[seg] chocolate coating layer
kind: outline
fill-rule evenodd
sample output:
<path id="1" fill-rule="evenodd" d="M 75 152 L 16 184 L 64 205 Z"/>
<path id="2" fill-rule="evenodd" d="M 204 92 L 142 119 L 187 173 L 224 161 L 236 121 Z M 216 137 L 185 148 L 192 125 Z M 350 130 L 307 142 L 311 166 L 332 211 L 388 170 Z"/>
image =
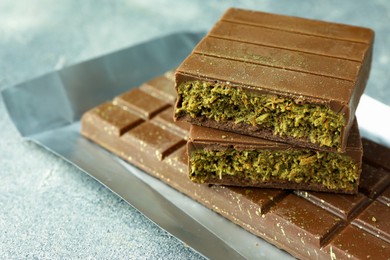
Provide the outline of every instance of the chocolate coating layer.
<path id="1" fill-rule="evenodd" d="M 212 83 L 217 83 L 224 86 L 241 89 L 245 92 L 257 95 L 268 94 L 293 100 L 300 104 L 310 103 L 315 105 L 328 107 L 337 113 L 342 113 L 345 119 L 340 130 L 340 143 L 335 147 L 314 143 L 306 137 L 297 138 L 286 135 L 282 136 L 274 133 L 272 128 L 259 125 L 250 125 L 243 123 L 238 123 L 231 119 L 218 122 L 204 114 L 194 116 L 181 110 L 176 112 L 175 119 L 186 121 L 194 124 L 285 142 L 316 149 L 345 151 L 349 132 L 353 123 L 355 111 L 366 85 L 371 65 L 374 32 L 369 29 L 352 26 L 286 16 L 243 10 L 233 8 L 228 10 L 176 71 L 176 88 L 185 83 L 198 81 Z M 181 108 L 184 96 L 179 95 L 176 107 Z"/>
<path id="2" fill-rule="evenodd" d="M 390 171 L 386 162 L 390 161 L 390 150 L 366 140 L 363 142 L 365 150 L 361 186 L 357 195 L 350 195 L 270 189 L 202 185 L 191 182 L 187 175 L 187 154 L 183 134 L 188 135 L 190 125 L 184 123 L 176 126 L 172 119 L 163 114 L 172 111 L 171 101 L 161 94 L 162 89 L 157 89 L 160 82 L 166 82 L 166 77 L 154 79 L 154 87 L 148 87 L 146 92 L 143 86 L 137 90 L 132 90 L 125 94 L 126 100 L 133 105 L 126 107 L 119 106 L 111 102 L 103 104 L 85 113 L 81 123 L 81 133 L 86 137 L 159 179 L 254 234 L 297 257 L 303 259 L 382 259 L 390 254 L 389 232 L 387 223 L 390 218 L 387 201 L 389 201 Z M 154 102 L 155 107 L 151 109 L 149 104 L 132 99 L 150 100 L 151 96 L 160 98 L 160 102 Z M 157 114 L 140 112 L 158 110 Z M 173 89 L 173 81 L 169 83 Z"/>

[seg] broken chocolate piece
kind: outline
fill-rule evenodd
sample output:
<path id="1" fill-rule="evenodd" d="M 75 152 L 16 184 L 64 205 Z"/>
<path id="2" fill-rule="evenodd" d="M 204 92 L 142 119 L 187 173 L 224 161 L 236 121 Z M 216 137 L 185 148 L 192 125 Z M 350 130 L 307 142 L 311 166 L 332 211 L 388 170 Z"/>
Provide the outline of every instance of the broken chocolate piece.
<path id="1" fill-rule="evenodd" d="M 349 137 L 349 141 L 345 153 L 340 153 L 325 151 L 318 151 L 254 137 L 219 130 L 211 128 L 192 125 L 187 145 L 189 157 L 189 177 L 192 181 L 200 183 L 219 184 L 233 186 L 272 188 L 309 190 L 355 194 L 357 193 L 361 170 L 362 154 L 362 145 L 356 119 Z"/>
<path id="2" fill-rule="evenodd" d="M 343 152 L 346 148 L 349 131 L 353 123 L 355 111 L 368 79 L 371 63 L 374 32 L 369 29 L 352 26 L 232 8 L 225 13 L 220 20 L 179 67 L 176 72 L 176 87 L 178 95 L 175 112 L 175 120 L 186 121 L 195 124 L 293 144 L 310 148 Z"/>
<path id="3" fill-rule="evenodd" d="M 300 259 L 382 259 L 390 254 L 388 219 L 390 219 L 389 204 L 390 170 L 383 165 L 390 160 L 390 150 L 380 145 L 364 139 L 364 151 L 361 178 L 364 184 L 356 195 L 337 194 L 306 191 L 295 191 L 276 189 L 250 188 L 233 187 L 218 185 L 204 185 L 191 182 L 187 174 L 188 165 L 184 134 L 188 136 L 189 124 L 186 128 L 184 122 L 177 128 L 171 117 L 166 117 L 165 113 L 172 110 L 172 106 L 165 108 L 170 99 L 166 99 L 169 92 L 160 96 L 162 89 L 151 93 L 153 87 L 145 90 L 141 87 L 136 95 L 125 95 L 132 106 L 119 106 L 115 103 L 109 102 L 84 113 L 81 123 L 81 133 L 86 137 L 124 159 L 223 216 L 252 233 L 260 237 Z M 158 97 L 162 102 L 155 102 L 156 106 L 152 110 L 149 104 L 131 99 L 151 100 L 151 97 Z M 373 163 L 366 158 L 381 158 Z M 152 129 L 155 136 L 146 132 Z M 159 111 L 155 113 L 145 113 L 145 111 Z M 161 82 L 166 81 L 166 77 L 162 77 Z M 173 80 L 169 84 L 173 89 Z M 158 153 L 153 153 L 154 148 Z"/>

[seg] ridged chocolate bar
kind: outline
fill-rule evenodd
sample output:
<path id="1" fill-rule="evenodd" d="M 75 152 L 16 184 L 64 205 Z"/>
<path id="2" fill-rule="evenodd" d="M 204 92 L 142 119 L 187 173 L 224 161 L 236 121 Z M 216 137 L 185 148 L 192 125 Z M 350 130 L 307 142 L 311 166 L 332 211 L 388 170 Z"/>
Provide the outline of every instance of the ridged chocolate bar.
<path id="1" fill-rule="evenodd" d="M 212 184 L 247 187 L 274 188 L 307 190 L 353 194 L 357 193 L 361 170 L 362 156 L 362 144 L 356 119 L 352 127 L 345 153 L 340 153 L 325 151 L 319 151 L 254 137 L 195 125 L 191 125 L 187 147 L 189 158 L 189 177 L 193 182 Z"/>
<path id="2" fill-rule="evenodd" d="M 371 65 L 374 31 L 365 28 L 319 21 L 232 8 L 227 11 L 206 36 L 194 49 L 178 68 L 176 72 L 176 85 L 178 96 L 175 112 L 175 120 L 186 121 L 195 124 L 293 144 L 310 148 L 343 152 L 346 148 L 349 131 L 353 123 L 356 108 L 366 85 Z"/>
<path id="3" fill-rule="evenodd" d="M 174 83 L 164 76 L 151 81 L 85 113 L 82 118 L 81 133 L 86 137 L 166 183 L 247 230 L 295 256 L 304 259 L 386 259 L 390 254 L 390 166 L 390 149 L 363 139 L 364 149 L 363 168 L 358 195 L 348 195 L 314 192 L 303 192 L 275 189 L 245 188 L 221 186 L 212 186 L 193 183 L 187 176 L 187 154 L 185 145 L 190 125 L 185 123 L 174 123 L 172 119 L 174 97 L 175 93 L 171 91 Z"/>

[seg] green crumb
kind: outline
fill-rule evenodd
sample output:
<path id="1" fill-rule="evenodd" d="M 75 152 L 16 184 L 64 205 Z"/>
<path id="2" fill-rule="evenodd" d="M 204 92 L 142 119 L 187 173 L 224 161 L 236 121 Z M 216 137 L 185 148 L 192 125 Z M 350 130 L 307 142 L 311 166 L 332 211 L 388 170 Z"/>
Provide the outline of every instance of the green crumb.
<path id="1" fill-rule="evenodd" d="M 338 153 L 314 151 L 310 150 L 280 151 L 260 150 L 237 150 L 230 148 L 223 151 L 203 150 L 197 150 L 192 152 L 190 158 L 190 171 L 189 176 L 192 181 L 203 183 L 217 178 L 222 179 L 228 175 L 249 180 L 253 182 L 286 181 L 297 183 L 307 183 L 318 184 L 332 190 L 344 190 L 353 191 L 359 178 L 359 168 L 350 157 Z"/>
<path id="2" fill-rule="evenodd" d="M 341 144 L 341 130 L 346 122 L 343 113 L 337 113 L 325 106 L 312 104 L 298 104 L 292 99 L 281 97 L 274 95 L 256 95 L 244 91 L 240 88 L 228 86 L 219 83 L 195 81 L 189 81 L 183 83 L 178 86 L 178 92 L 181 101 L 175 112 L 179 116 L 187 114 L 194 118 L 199 117 L 204 117 L 220 122 L 232 120 L 236 123 L 242 123 L 270 130 L 276 135 L 308 139 L 313 143 L 323 146 L 339 148 Z"/>

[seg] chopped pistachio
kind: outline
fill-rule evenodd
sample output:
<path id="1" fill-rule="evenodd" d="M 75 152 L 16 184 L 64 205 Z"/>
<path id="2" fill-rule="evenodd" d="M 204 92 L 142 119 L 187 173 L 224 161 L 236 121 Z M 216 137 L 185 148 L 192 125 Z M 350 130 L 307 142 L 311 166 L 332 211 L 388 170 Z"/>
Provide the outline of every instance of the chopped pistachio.
<path id="1" fill-rule="evenodd" d="M 359 168 L 350 157 L 338 153 L 314 151 L 305 149 L 292 151 L 250 150 L 237 150 L 230 148 L 222 151 L 208 150 L 197 150 L 192 152 L 190 156 L 190 178 L 194 181 L 199 182 L 203 182 L 213 178 L 223 178 L 228 175 L 249 179 L 253 181 L 259 181 L 263 182 L 275 180 L 280 180 L 298 183 L 304 182 L 307 183 L 319 184 L 329 189 L 338 190 L 336 189 L 353 190 L 359 177 Z"/>
<path id="2" fill-rule="evenodd" d="M 195 81 L 190 81 L 182 83 L 178 87 L 178 93 L 181 99 L 181 102 L 176 110 L 177 115 L 187 114 L 194 118 L 199 117 L 205 117 L 220 122 L 232 120 L 236 123 L 242 123 L 272 130 L 275 135 L 286 136 L 297 138 L 307 138 L 313 143 L 323 146 L 339 148 L 341 141 L 341 130 L 344 125 L 345 119 L 343 113 L 338 113 L 325 106 L 305 103 L 301 104 L 296 103 L 293 99 L 272 95 L 263 94 L 259 95 L 241 90 L 241 88 L 228 86 L 218 83 Z"/>

